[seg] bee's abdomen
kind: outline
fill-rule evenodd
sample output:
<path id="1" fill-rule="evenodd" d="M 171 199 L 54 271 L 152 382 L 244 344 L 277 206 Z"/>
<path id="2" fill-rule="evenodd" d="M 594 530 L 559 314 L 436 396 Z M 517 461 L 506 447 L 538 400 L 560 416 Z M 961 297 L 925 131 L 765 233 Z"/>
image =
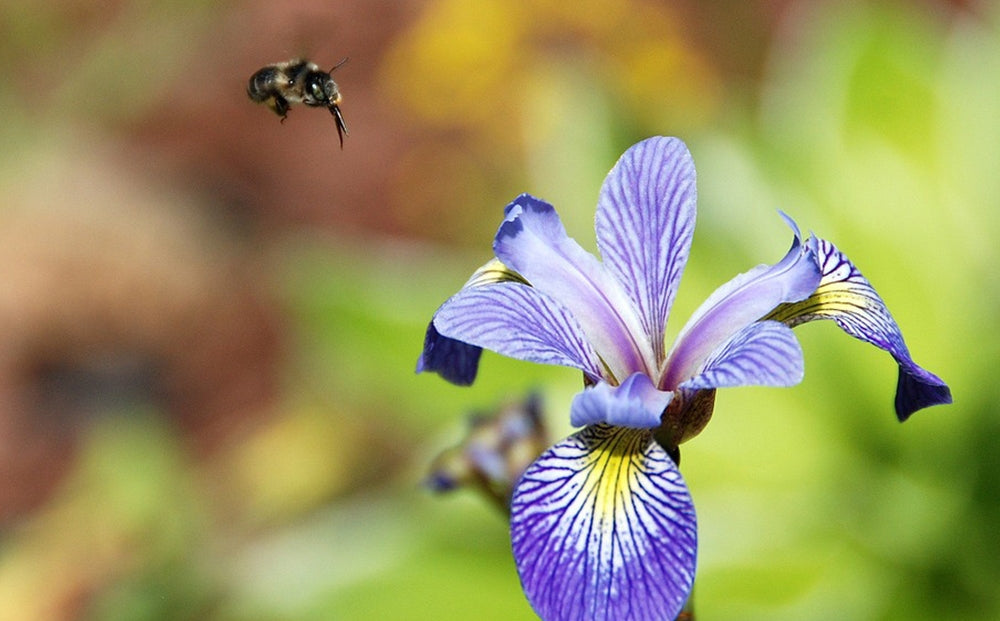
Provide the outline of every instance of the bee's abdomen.
<path id="1" fill-rule="evenodd" d="M 253 74 L 249 80 L 247 90 L 248 96 L 256 102 L 263 102 L 273 95 L 275 81 L 280 78 L 279 71 L 276 67 L 266 67 Z"/>

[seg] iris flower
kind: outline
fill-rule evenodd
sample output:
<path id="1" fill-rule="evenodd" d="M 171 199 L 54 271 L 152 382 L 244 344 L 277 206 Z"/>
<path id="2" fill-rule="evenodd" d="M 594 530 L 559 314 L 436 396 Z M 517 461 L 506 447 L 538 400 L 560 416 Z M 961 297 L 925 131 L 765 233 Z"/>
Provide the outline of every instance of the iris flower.
<path id="1" fill-rule="evenodd" d="M 514 489 L 510 504 L 512 548 L 523 588 L 534 610 L 545 620 L 671 620 L 680 612 L 690 593 L 695 575 L 697 540 L 695 509 L 677 466 L 680 444 L 700 432 L 712 415 L 716 388 L 753 385 L 791 386 L 803 378 L 803 354 L 791 327 L 815 319 L 833 319 L 847 334 L 887 351 L 899 365 L 895 408 L 901 422 L 920 408 L 952 401 L 947 384 L 912 361 L 899 329 L 880 297 L 852 263 L 831 243 L 813 236 L 804 242 L 794 221 L 781 214 L 794 233 L 790 250 L 774 265 L 759 265 L 722 285 L 692 314 L 670 349 L 665 342 L 665 326 L 690 249 L 696 214 L 696 173 L 687 147 L 677 138 L 654 137 L 632 146 L 612 168 L 600 191 L 595 228 L 602 262 L 569 237 L 552 205 L 524 193 L 507 206 L 493 244 L 495 258 L 475 272 L 466 285 L 437 310 L 428 329 L 417 371 L 434 371 L 458 385 L 474 381 L 482 348 L 521 360 L 573 367 L 583 372 L 584 387 L 571 404 L 570 423 L 582 429 L 548 449 L 526 469 Z"/>

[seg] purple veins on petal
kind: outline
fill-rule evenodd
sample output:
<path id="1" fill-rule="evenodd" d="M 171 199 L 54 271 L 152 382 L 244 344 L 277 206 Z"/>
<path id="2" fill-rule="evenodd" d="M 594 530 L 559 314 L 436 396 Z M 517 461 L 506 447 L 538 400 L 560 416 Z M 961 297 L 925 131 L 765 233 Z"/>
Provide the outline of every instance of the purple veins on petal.
<path id="1" fill-rule="evenodd" d="M 675 619 L 690 593 L 695 571 L 697 538 L 695 511 L 685 484 L 672 460 L 648 431 L 599 425 L 588 427 L 551 447 L 529 467 L 516 487 L 511 505 L 511 531 L 514 556 L 524 590 L 535 611 L 546 621 L 658 621 Z"/>
<path id="2" fill-rule="evenodd" d="M 658 390 L 647 375 L 636 373 L 628 377 L 620 386 L 612 386 L 605 382 L 600 382 L 576 395 L 571 406 L 571 425 L 578 426 L 605 423 L 618 426 L 636 428 L 653 428 L 660 425 L 662 414 L 671 400 L 672 393 Z"/>
<path id="3" fill-rule="evenodd" d="M 436 372 L 445 379 L 457 385 L 472 385 L 477 374 L 482 348 L 458 340 L 443 336 L 437 331 L 432 320 L 429 324 L 425 334 L 424 348 L 417 361 L 416 372 L 420 373 L 425 371 Z M 525 283 L 524 278 L 494 258 L 476 270 L 462 288 L 467 288 L 495 284 L 501 282 L 516 282 Z"/>
<path id="4" fill-rule="evenodd" d="M 636 370 L 652 376 L 657 367 L 652 344 L 646 336 L 636 307 L 617 279 L 600 261 L 567 235 L 558 215 L 551 205 L 528 195 L 520 195 L 505 211 L 505 220 L 499 228 L 494 241 L 494 251 L 498 259 L 524 277 L 536 289 L 546 294 L 569 311 L 618 382 Z"/>
<path id="5" fill-rule="evenodd" d="M 701 372 L 693 378 L 681 383 L 680 387 L 690 389 L 705 389 L 755 385 L 760 386 L 789 386 L 799 383 L 804 375 L 804 364 L 801 346 L 789 327 L 775 321 L 762 321 L 747 326 L 710 356 Z"/>
<path id="6" fill-rule="evenodd" d="M 676 138 L 654 137 L 638 143 L 625 152 L 608 175 L 602 187 L 595 220 L 598 246 L 606 267 L 622 284 L 640 312 L 646 337 L 654 345 L 657 361 L 664 358 L 664 333 L 666 323 L 690 249 L 696 217 L 696 174 L 693 161 L 684 143 Z"/>
<path id="7" fill-rule="evenodd" d="M 665 375 L 659 387 L 669 389 L 694 376 L 703 366 L 709 355 L 744 327 L 758 320 L 782 303 L 803 300 L 813 293 L 820 281 L 820 272 L 812 250 L 802 243 L 794 223 L 787 218 L 796 234 L 791 248 L 780 262 L 772 266 L 760 265 L 722 285 L 698 308 L 681 331 L 668 358 Z"/>
<path id="8" fill-rule="evenodd" d="M 448 300 L 438 311 L 433 321 L 437 331 L 446 336 L 514 358 L 538 363 L 568 366 L 580 369 L 595 381 L 601 377 L 601 362 L 575 320 L 564 308 L 536 289 L 518 283 L 505 282 L 494 285 L 464 289 Z"/>
<path id="9" fill-rule="evenodd" d="M 881 297 L 853 263 L 829 241 L 813 237 L 808 242 L 816 256 L 822 272 L 822 278 L 814 293 L 804 300 L 779 306 L 767 317 L 792 326 L 818 319 L 831 319 L 849 335 L 887 351 L 896 361 L 899 367 L 895 407 L 898 419 L 904 422 L 914 411 L 934 405 L 952 403 L 950 389 L 944 381 L 915 363 L 912 359 L 899 327 Z"/>

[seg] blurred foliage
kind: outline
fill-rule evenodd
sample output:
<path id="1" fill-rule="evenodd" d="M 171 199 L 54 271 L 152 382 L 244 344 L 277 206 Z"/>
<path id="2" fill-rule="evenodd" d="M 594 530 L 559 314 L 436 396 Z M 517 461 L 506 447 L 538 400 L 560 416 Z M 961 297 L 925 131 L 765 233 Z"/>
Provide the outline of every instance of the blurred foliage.
<path id="1" fill-rule="evenodd" d="M 996 177 L 982 168 L 1000 146 L 1000 126 L 986 101 L 996 101 L 1000 53 L 995 6 L 982 16 L 963 15 L 950 23 L 931 13 L 897 6 L 831 4 L 797 12 L 775 40 L 774 62 L 764 84 L 759 111 L 740 120 L 735 134 L 710 136 L 695 153 L 702 181 L 702 234 L 714 238 L 692 258 L 692 266 L 707 252 L 721 258 L 728 249 L 758 246 L 766 233 L 748 225 L 764 208 L 780 206 L 818 234 L 834 241 L 858 264 L 887 300 L 917 356 L 951 381 L 957 404 L 924 412 L 901 428 L 877 412 L 888 411 L 893 373 L 890 361 L 844 338 L 829 326 L 810 326 L 800 332 L 807 358 L 806 381 L 790 395 L 767 396 L 748 390 L 720 396 L 717 417 L 708 434 L 691 447 L 684 464 L 702 517 L 702 565 L 698 595 L 702 612 L 711 618 L 882 619 L 992 618 L 1000 605 L 991 577 L 1000 572 L 1000 544 L 993 535 L 1000 519 L 996 453 L 995 384 L 984 377 L 998 353 L 996 340 L 981 331 L 997 322 L 996 246 L 987 240 L 997 231 Z M 697 480 L 706 461 L 748 471 L 738 504 Z M 709 180 L 737 171 L 738 182 L 727 187 Z M 735 483 L 721 478 L 716 485 L 723 491 Z M 761 557 L 778 559 L 769 569 Z M 782 407 L 775 399 L 796 399 Z"/>
<path id="2" fill-rule="evenodd" d="M 580 378 L 567 369 L 541 368 L 486 354 L 476 386 L 464 390 L 412 371 L 430 313 L 484 260 L 504 203 L 523 190 L 556 203 L 572 235 L 591 247 L 593 208 L 602 178 L 624 147 L 650 134 L 679 135 L 689 143 L 699 170 L 699 226 L 674 316 L 681 319 L 731 275 L 780 257 L 790 238 L 774 209 L 844 249 L 879 290 L 901 325 L 916 360 L 951 383 L 956 404 L 919 413 L 901 427 L 891 413 L 896 367 L 887 356 L 819 323 L 801 327 L 807 379 L 796 388 L 720 391 L 713 423 L 681 452 L 700 520 L 699 620 L 985 619 L 1000 617 L 1000 419 L 994 413 L 1000 390 L 987 373 L 1000 356 L 997 250 L 1000 143 L 1000 4 L 789 2 L 772 30 L 752 33 L 768 60 L 752 84 L 718 69 L 739 64 L 693 35 L 720 11 L 642 0 L 614 4 L 443 0 L 328 4 L 297 3 L 117 3 L 5 3 L 0 98 L 9 122 L 0 130 L 0 229 L 6 242 L 0 300 L 0 491 L 20 489 L 20 504 L 0 507 L 0 620 L 533 619 L 514 571 L 503 517 L 471 493 L 435 498 L 419 487 L 434 454 L 458 441 L 466 414 L 540 390 L 554 436 L 567 432 L 566 410 Z M 291 32 L 330 14 L 348 22 L 334 37 L 353 57 L 339 77 L 352 134 L 339 154 L 330 120 L 301 112 L 282 126 L 243 99 L 245 73 L 301 50 Z M 295 210 L 317 204 L 313 221 Z"/>
<path id="3" fill-rule="evenodd" d="M 532 91 L 546 88 L 547 81 L 538 82 L 537 71 L 546 72 L 548 64 L 556 64 L 560 71 L 579 69 L 589 75 L 590 95 L 566 106 L 598 107 L 603 99 L 613 99 L 622 120 L 631 124 L 690 123 L 710 116 L 716 82 L 710 67 L 685 36 L 683 23 L 676 12 L 661 4 L 635 0 L 613 4 L 592 0 L 571 4 L 550 0 L 528 4 L 499 0 L 470 3 L 459 0 L 434 0 L 426 7 L 417 23 L 399 38 L 386 56 L 385 88 L 420 121 L 444 127 L 465 127 L 477 134 L 487 133 L 491 142 L 529 138 L 516 132 L 524 121 L 525 99 L 546 94 Z M 563 136 L 549 135 L 548 140 L 558 140 Z"/>
<path id="4" fill-rule="evenodd" d="M 431 0 L 415 24 L 397 38 L 386 54 L 379 76 L 385 99 L 396 105 L 399 115 L 419 127 L 424 140 L 408 147 L 396 171 L 398 203 L 419 214 L 421 204 L 455 206 L 445 225 L 452 241 L 465 242 L 494 206 L 482 200 L 489 195 L 505 201 L 524 191 L 543 193 L 557 203 L 587 205 L 607 171 L 607 162 L 638 136 L 664 126 L 682 132 L 708 124 L 719 102 L 718 79 L 711 64 L 693 44 L 677 11 L 666 4 L 640 0 L 612 3 L 590 0 L 568 4 L 554 0 L 526 3 L 513 0 Z M 448 184 L 423 183 L 443 173 L 454 179 Z M 585 215 L 586 211 L 568 213 L 570 220 Z"/>

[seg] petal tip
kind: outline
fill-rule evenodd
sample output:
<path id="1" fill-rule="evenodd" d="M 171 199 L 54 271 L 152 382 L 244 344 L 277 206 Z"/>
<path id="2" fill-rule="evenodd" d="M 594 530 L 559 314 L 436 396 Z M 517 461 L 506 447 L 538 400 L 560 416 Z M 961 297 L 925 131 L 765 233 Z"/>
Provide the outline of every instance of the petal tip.
<path id="1" fill-rule="evenodd" d="M 778 213 L 779 215 L 784 221 L 792 230 L 794 234 L 797 243 L 801 243 L 802 237 L 801 231 L 795 220 L 785 212 L 779 208 Z"/>
<path id="2" fill-rule="evenodd" d="M 461 341 L 443 336 L 436 330 L 433 321 L 428 325 L 425 337 L 424 349 L 418 358 L 415 373 L 436 372 L 444 379 L 456 385 L 467 386 L 473 383 L 477 375 L 479 362 L 482 352 L 481 348 Z"/>
<path id="3" fill-rule="evenodd" d="M 936 376 L 921 369 L 922 373 L 916 374 L 905 369 L 901 366 L 899 372 L 895 402 L 897 417 L 900 422 L 904 422 L 909 419 L 912 414 L 922 409 L 933 406 L 953 403 L 949 386 Z"/>

